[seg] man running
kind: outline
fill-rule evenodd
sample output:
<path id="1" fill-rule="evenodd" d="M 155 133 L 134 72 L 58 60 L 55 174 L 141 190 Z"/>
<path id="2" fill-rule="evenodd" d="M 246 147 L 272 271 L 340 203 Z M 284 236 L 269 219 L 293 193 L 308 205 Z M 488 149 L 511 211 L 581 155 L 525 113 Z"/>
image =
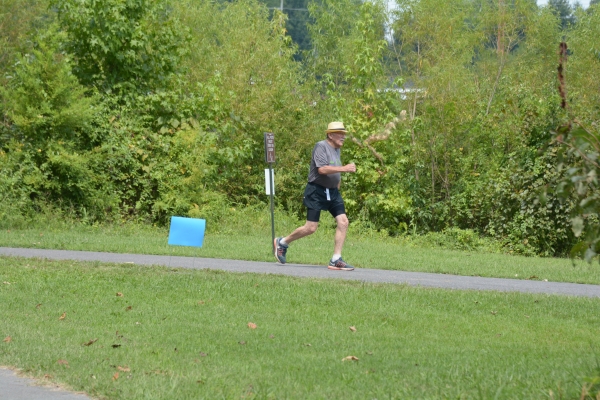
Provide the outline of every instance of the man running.
<path id="1" fill-rule="evenodd" d="M 326 134 L 326 139 L 318 142 L 313 149 L 308 178 L 308 182 L 305 189 L 303 203 L 307 208 L 307 220 L 304 226 L 299 227 L 286 237 L 279 237 L 274 240 L 275 258 L 282 264 L 286 264 L 286 255 L 289 244 L 296 240 L 312 234 L 317 230 L 320 217 L 321 210 L 329 211 L 337 223 L 334 245 L 334 253 L 328 265 L 328 269 L 350 271 L 355 268 L 348 264 L 342 259 L 341 254 L 346 235 L 349 222 L 345 212 L 344 202 L 339 191 L 342 172 L 356 173 L 356 167 L 354 163 L 348 164 L 343 166 L 340 157 L 340 149 L 343 145 L 347 132 L 342 122 L 330 122 Z"/>

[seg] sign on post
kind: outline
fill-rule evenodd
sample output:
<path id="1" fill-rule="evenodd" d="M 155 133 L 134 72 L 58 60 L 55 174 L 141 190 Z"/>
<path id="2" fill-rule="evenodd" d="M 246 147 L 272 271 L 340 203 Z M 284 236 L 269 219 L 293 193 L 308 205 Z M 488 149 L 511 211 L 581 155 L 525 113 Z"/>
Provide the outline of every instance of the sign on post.
<path id="1" fill-rule="evenodd" d="M 275 189 L 274 186 L 273 172 L 272 165 L 275 161 L 275 148 L 274 133 L 264 133 L 265 158 L 265 162 L 269 164 L 268 170 L 265 170 L 265 176 L 266 190 L 270 197 L 270 202 L 272 237 L 271 243 L 273 244 L 272 250 L 274 251 L 275 230 L 274 225 L 274 202 L 273 198 Z"/>
<path id="2" fill-rule="evenodd" d="M 264 133 L 265 156 L 265 162 L 270 164 L 275 162 L 275 151 L 274 134 L 272 133 Z"/>

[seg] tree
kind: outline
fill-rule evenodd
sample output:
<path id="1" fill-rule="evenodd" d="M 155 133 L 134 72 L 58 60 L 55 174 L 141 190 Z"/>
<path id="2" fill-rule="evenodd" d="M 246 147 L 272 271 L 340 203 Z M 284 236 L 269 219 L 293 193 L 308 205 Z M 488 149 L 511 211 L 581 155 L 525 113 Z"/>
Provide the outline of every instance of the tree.
<path id="1" fill-rule="evenodd" d="M 95 1 L 53 0 L 52 4 L 58 11 L 59 22 L 68 34 L 67 49 L 74 57 L 75 65 L 74 71 L 83 84 L 95 86 L 102 91 L 112 91 L 124 93 L 133 91 L 141 93 L 166 87 L 171 74 L 179 67 L 181 58 L 187 49 L 187 34 L 172 16 L 172 8 L 163 0 L 115 0 Z"/>
<path id="2" fill-rule="evenodd" d="M 46 12 L 48 0 L 5 0 L 0 2 L 0 71 L 6 71 L 14 62 L 15 55 L 26 47 L 25 41 L 27 37 L 35 27 L 41 27 L 52 19 L 51 14 Z M 4 74 L 0 74 L 0 85 L 4 85 Z"/>
<path id="3" fill-rule="evenodd" d="M 569 0 L 549 0 L 548 5 L 559 17 L 561 21 L 562 28 L 565 29 L 574 22 L 573 13 L 573 7 L 570 5 Z"/>

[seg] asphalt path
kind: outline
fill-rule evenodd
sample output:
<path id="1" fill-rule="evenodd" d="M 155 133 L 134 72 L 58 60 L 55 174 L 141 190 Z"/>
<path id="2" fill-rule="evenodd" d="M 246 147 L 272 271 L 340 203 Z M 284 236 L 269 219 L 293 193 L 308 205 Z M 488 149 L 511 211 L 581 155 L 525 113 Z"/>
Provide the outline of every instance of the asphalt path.
<path id="1" fill-rule="evenodd" d="M 339 279 L 379 283 L 406 284 L 416 286 L 464 290 L 492 290 L 504 292 L 543 293 L 549 294 L 592 297 L 600 297 L 600 285 L 497 278 L 491 278 L 415 272 L 369 269 L 357 269 L 353 271 L 332 271 L 323 266 L 292 264 L 281 265 L 275 262 L 261 262 L 191 257 L 114 253 L 61 250 L 56 250 L 0 247 L 0 255 L 59 260 L 97 261 L 113 263 L 163 266 L 193 269 L 210 269 L 241 273 L 257 273 L 293 276 L 297 277 Z"/>
<path id="2" fill-rule="evenodd" d="M 0 400 L 89 400 L 90 398 L 84 394 L 73 393 L 62 389 L 57 386 L 39 386 L 36 381 L 28 378 L 19 377 L 14 371 L 0 367 Z"/>
<path id="3" fill-rule="evenodd" d="M 357 269 L 353 271 L 332 271 L 323 266 L 292 264 L 281 265 L 275 262 L 260 262 L 192 257 L 113 253 L 0 247 L 0 255 L 58 260 L 96 261 L 123 264 L 153 265 L 177 268 L 220 270 L 239 273 L 256 273 L 281 275 L 310 278 L 340 279 L 378 283 L 406 284 L 414 286 L 461 290 L 488 290 L 504 292 L 541 293 L 556 295 L 591 297 L 600 298 L 600 285 L 596 285 L 497 278 L 491 278 L 415 272 L 368 269 Z M 6 369 L 0 369 L 0 400 L 84 400 L 89 398 L 84 395 L 71 393 L 46 387 L 36 386 L 34 381 L 16 376 L 14 372 Z"/>

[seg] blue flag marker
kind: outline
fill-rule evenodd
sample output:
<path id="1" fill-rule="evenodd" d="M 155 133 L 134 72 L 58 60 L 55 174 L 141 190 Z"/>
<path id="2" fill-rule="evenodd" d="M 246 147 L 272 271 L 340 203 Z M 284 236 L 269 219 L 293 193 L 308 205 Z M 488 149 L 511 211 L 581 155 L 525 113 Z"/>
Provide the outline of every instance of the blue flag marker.
<path id="1" fill-rule="evenodd" d="M 202 247 L 203 243 L 206 221 L 205 219 L 200 219 L 172 216 L 171 221 L 168 242 L 169 245 L 189 246 L 196 247 Z"/>

